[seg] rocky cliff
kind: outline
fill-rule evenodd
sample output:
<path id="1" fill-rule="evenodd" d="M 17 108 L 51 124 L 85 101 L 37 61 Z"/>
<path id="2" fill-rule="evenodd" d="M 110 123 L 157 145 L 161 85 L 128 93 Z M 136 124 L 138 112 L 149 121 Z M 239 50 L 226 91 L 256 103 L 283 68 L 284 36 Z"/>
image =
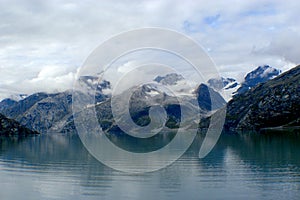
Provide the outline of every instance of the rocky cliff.
<path id="1" fill-rule="evenodd" d="M 193 91 L 184 88 L 183 77 L 174 73 L 163 76 L 159 76 L 153 80 L 153 84 L 148 84 L 133 89 L 129 107 L 132 120 L 139 126 L 144 126 L 150 123 L 149 112 L 150 107 L 161 105 L 166 110 L 167 116 L 167 121 L 166 126 L 170 128 L 178 128 L 181 122 L 181 109 L 185 109 L 187 113 L 192 113 L 196 107 L 200 106 L 201 116 L 206 116 L 209 112 L 225 105 L 223 97 L 206 85 L 202 84 Z M 75 131 L 72 108 L 72 91 L 67 91 L 53 94 L 39 93 L 33 94 L 24 99 L 17 101 L 6 99 L 0 102 L 0 110 L 4 115 L 17 121 L 28 128 L 42 133 L 59 132 L 71 132 Z M 88 91 L 96 91 L 95 101 L 97 113 L 101 126 L 106 130 L 118 130 L 114 123 L 111 111 L 110 103 L 110 95 L 104 95 L 103 90 L 110 90 L 110 83 L 104 80 L 100 84 L 97 77 L 87 76 L 80 77 L 81 83 L 85 85 Z M 173 94 L 166 90 L 157 86 L 157 82 L 165 86 L 172 87 L 175 93 Z M 124 107 L 125 102 L 121 102 L 120 108 Z M 123 99 L 124 94 L 119 97 Z M 156 113 L 157 116 L 163 113 Z M 182 102 L 186 103 L 181 106 Z"/>
<path id="2" fill-rule="evenodd" d="M 6 118 L 4 115 L 0 114 L 0 136 L 13 136 L 17 135 L 18 136 L 23 136 L 33 134 L 38 134 L 38 132 L 32 131 L 25 127 L 20 125 L 19 123 L 14 120 Z"/>
<path id="3" fill-rule="evenodd" d="M 37 131 L 41 133 L 54 132 L 60 132 L 61 130 L 70 119 L 72 119 L 72 91 L 66 91 L 64 92 L 54 93 L 50 94 L 44 93 L 36 93 L 29 96 L 19 101 L 15 101 L 10 99 L 5 99 L 0 102 L 0 113 L 1 113 L 9 118 L 14 119 L 22 125 L 32 130 Z M 83 84 L 87 85 L 90 90 L 95 90 L 96 92 L 95 100 L 98 102 L 100 101 L 104 101 L 106 97 L 102 92 L 102 90 L 110 87 L 110 83 L 106 81 L 99 83 L 97 77 L 84 76 L 82 79 Z"/>
<path id="4" fill-rule="evenodd" d="M 261 83 L 263 83 L 274 78 L 280 74 L 282 72 L 279 70 L 274 68 L 269 66 L 270 65 L 263 65 L 265 66 L 260 66 L 258 67 L 254 70 L 246 74 L 244 80 L 241 85 L 238 89 L 234 94 L 241 94 L 249 90 L 257 85 Z"/>
<path id="5" fill-rule="evenodd" d="M 275 78 L 257 86 L 241 94 L 235 96 L 227 105 L 227 113 L 225 125 L 225 129 L 248 129 L 256 130 L 268 127 L 291 126 L 300 126 L 300 103 L 299 99 L 300 95 L 300 66 L 298 66 L 280 75 Z"/>

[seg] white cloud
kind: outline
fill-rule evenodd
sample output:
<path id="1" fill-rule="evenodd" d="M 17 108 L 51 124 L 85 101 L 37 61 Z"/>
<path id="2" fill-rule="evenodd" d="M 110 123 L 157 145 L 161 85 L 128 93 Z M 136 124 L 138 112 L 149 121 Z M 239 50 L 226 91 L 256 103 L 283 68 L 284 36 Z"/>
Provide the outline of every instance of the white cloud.
<path id="1" fill-rule="evenodd" d="M 47 66 L 43 67 L 43 68 L 39 73 L 37 77 L 39 79 L 51 78 L 61 76 L 61 75 L 66 73 L 66 68 L 59 66 L 55 66 L 56 65 L 52 66 Z"/>
<path id="2" fill-rule="evenodd" d="M 134 60 L 130 61 L 128 61 L 122 65 L 117 68 L 117 70 L 118 72 L 123 74 L 127 73 L 131 71 L 135 68 L 139 66 L 138 62 L 137 62 Z"/>
<path id="3" fill-rule="evenodd" d="M 0 26 L 0 94 L 0 99 L 12 93 L 22 91 L 30 93 L 40 90 L 44 91 L 61 90 L 70 87 L 75 75 L 76 68 L 80 66 L 94 48 L 112 36 L 121 32 L 136 28 L 153 26 L 174 29 L 186 34 L 194 39 L 205 48 L 216 63 L 221 74 L 226 76 L 241 77 L 244 73 L 253 69 L 258 65 L 267 64 L 285 70 L 300 62 L 300 52 L 298 46 L 300 42 L 299 32 L 298 11 L 300 2 L 292 0 L 280 1 L 262 0 L 237 1 L 233 0 L 225 1 L 195 1 L 191 0 L 184 3 L 180 1 L 96 1 L 92 0 L 80 2 L 54 0 L 50 1 L 14 0 L 0 0 L 1 5 L 0 12 L 2 22 Z M 171 41 L 176 45 L 178 41 Z"/>

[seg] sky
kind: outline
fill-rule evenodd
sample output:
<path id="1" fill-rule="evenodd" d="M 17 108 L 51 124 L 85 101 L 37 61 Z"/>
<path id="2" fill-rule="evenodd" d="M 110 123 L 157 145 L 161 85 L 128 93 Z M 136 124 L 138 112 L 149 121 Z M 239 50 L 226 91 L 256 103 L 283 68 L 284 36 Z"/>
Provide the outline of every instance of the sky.
<path id="1" fill-rule="evenodd" d="M 190 37 L 202 46 L 215 63 L 221 76 L 232 77 L 241 81 L 244 75 L 258 66 L 267 64 L 280 69 L 284 71 L 300 63 L 300 37 L 299 14 L 300 2 L 293 0 L 278 1 L 250 0 L 241 1 L 235 0 L 218 1 L 172 0 L 142 1 L 128 0 L 100 1 L 96 0 L 72 1 L 50 0 L 46 1 L 32 0 L 0 0 L 0 99 L 6 98 L 16 94 L 29 94 L 40 91 L 53 92 L 71 89 L 78 71 L 92 51 L 105 41 L 113 36 L 122 32 L 145 27 L 160 27 L 177 31 Z M 123 64 L 121 71 L 126 71 Z"/>

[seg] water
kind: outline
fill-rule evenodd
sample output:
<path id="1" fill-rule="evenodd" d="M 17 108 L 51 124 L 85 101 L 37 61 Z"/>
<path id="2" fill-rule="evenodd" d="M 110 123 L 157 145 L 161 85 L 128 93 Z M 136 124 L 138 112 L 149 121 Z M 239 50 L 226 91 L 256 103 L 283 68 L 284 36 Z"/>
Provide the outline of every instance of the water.
<path id="1" fill-rule="evenodd" d="M 198 138 L 188 152 L 172 165 L 162 170 L 151 173 L 136 175 L 125 174 L 106 167 L 93 158 L 85 149 L 76 135 L 64 135 L 60 134 L 44 135 L 28 138 L 0 138 L 0 200 L 47 199 L 113 199 L 131 200 L 150 199 L 170 200 L 183 199 L 189 200 L 194 199 L 300 199 L 300 135 L 296 133 L 282 132 L 270 132 L 266 134 L 254 134 L 226 135 L 222 136 L 213 150 L 207 157 L 201 160 L 197 158 L 201 137 Z"/>

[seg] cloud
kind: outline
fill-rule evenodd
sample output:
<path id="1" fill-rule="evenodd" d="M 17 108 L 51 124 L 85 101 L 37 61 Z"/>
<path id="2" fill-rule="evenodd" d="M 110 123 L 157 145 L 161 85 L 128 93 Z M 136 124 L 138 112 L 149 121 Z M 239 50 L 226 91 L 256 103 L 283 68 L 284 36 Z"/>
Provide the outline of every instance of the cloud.
<path id="1" fill-rule="evenodd" d="M 138 62 L 134 61 L 136 60 L 130 60 L 132 61 L 128 61 L 122 65 L 117 68 L 117 70 L 118 72 L 123 74 L 127 73 L 131 71 L 135 68 L 139 66 Z"/>
<path id="2" fill-rule="evenodd" d="M 2 21 L 0 25 L 0 85 L 1 93 L 0 98 L 6 96 L 10 93 L 24 91 L 31 93 L 39 90 L 43 91 L 60 90 L 71 87 L 77 68 L 81 66 L 90 53 L 100 44 L 115 34 L 132 29 L 144 27 L 160 27 L 173 29 L 188 35 L 202 45 L 204 49 L 209 50 L 209 54 L 216 63 L 221 74 L 225 76 L 237 77 L 259 65 L 267 64 L 282 69 L 287 69 L 300 62 L 299 57 L 299 49 L 296 45 L 300 43 L 299 33 L 298 10 L 300 2 L 292 0 L 281 1 L 261 0 L 238 1 L 233 0 L 223 1 L 198 1 L 188 0 L 183 4 L 180 0 L 174 1 L 169 0 L 163 1 L 98 1 L 90 0 L 82 2 L 67 1 L 0 0 L 1 5 L 5 5 L 0 8 L 0 14 Z M 178 45 L 177 41 L 168 41 Z M 21 84 L 26 84 L 26 88 Z"/>
<path id="3" fill-rule="evenodd" d="M 300 27 L 298 31 L 291 29 L 288 28 L 287 30 L 283 30 L 278 34 L 274 36 L 273 37 L 269 44 L 255 51 L 256 54 L 263 54 L 268 55 L 279 56 L 288 61 L 295 63 L 300 63 L 300 50 L 299 46 L 300 42 L 300 37 L 299 33 L 300 29 Z"/>

